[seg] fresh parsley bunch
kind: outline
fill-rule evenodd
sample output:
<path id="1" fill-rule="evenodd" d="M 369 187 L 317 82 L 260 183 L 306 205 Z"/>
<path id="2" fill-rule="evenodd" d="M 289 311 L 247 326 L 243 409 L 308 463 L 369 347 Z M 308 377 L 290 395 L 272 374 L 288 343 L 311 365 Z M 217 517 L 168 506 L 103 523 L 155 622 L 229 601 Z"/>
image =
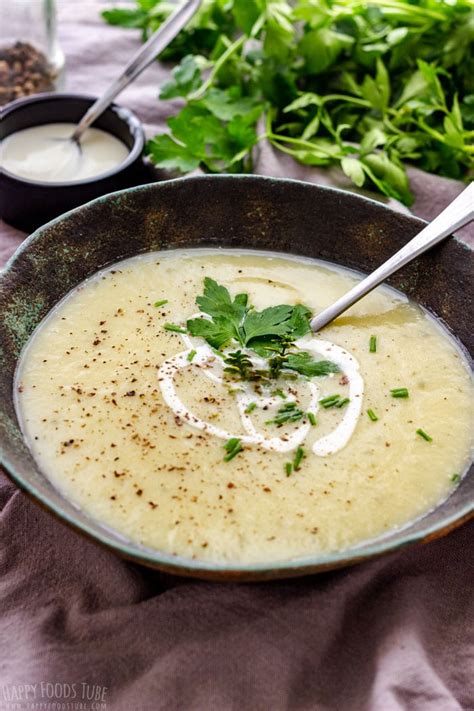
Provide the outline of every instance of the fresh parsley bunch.
<path id="1" fill-rule="evenodd" d="M 184 98 L 185 106 L 167 123 L 171 132 L 158 135 L 148 143 L 148 154 L 157 166 L 186 173 L 199 166 L 210 172 L 251 172 L 253 147 L 263 139 L 302 163 L 319 166 L 338 164 L 357 186 L 367 185 L 410 205 L 412 199 L 404 166 L 409 162 L 436 174 L 465 180 L 472 176 L 474 161 L 474 13 L 472 0 L 372 0 L 205 0 L 201 9 L 160 58 L 179 63 L 172 72 L 172 79 L 161 87 L 160 99 Z M 141 29 L 144 39 L 162 23 L 175 6 L 166 0 L 134 0 L 134 7 L 112 9 L 102 13 L 109 23 Z"/>

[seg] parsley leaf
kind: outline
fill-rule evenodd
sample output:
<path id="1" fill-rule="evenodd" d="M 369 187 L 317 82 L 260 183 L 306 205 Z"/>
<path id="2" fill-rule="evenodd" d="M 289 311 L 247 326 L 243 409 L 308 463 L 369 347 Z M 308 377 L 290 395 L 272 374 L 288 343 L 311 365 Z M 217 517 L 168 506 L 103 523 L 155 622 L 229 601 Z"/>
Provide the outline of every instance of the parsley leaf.
<path id="1" fill-rule="evenodd" d="M 309 320 L 311 312 L 306 306 L 299 304 L 294 306 L 284 305 L 266 308 L 262 312 L 250 311 L 245 321 L 244 328 L 246 338 L 245 343 L 262 357 L 266 357 L 281 350 L 282 339 L 290 342 L 302 337 L 311 330 Z"/>
<path id="2" fill-rule="evenodd" d="M 147 23 L 148 19 L 147 12 L 139 8 L 135 9 L 119 8 L 115 8 L 113 9 L 102 11 L 102 16 L 110 25 L 116 25 L 128 28 L 143 28 Z"/>
<path id="3" fill-rule="evenodd" d="M 191 55 L 186 55 L 178 66 L 173 69 L 171 80 L 162 85 L 160 91 L 160 99 L 169 99 L 177 97 L 184 97 L 192 91 L 197 89 L 201 83 L 201 70 L 195 58 Z"/>
<path id="4" fill-rule="evenodd" d="M 279 306 L 269 307 L 260 312 L 252 311 L 248 314 L 244 324 L 245 342 L 249 343 L 255 338 L 269 336 L 287 336 L 290 327 L 289 324 L 293 311 L 294 307 L 287 305 L 281 305 Z"/>
<path id="5" fill-rule="evenodd" d="M 250 35 L 251 31 L 260 15 L 262 11 L 263 2 L 256 0 L 234 0 L 232 10 L 238 25 L 248 35 Z"/>
<path id="6" fill-rule="evenodd" d="M 147 150 L 155 165 L 163 168 L 185 172 L 191 171 L 198 167 L 200 160 L 195 155 L 193 151 L 184 145 L 176 142 L 167 134 L 158 135 L 147 143 Z"/>
<path id="7" fill-rule="evenodd" d="M 243 342 L 240 325 L 246 314 L 247 310 L 247 302 L 248 298 L 247 294 L 238 294 L 233 301 L 227 288 L 219 284 L 214 280 L 205 276 L 204 283 L 204 295 L 196 297 L 196 302 L 201 311 L 209 315 L 214 319 L 226 319 L 231 323 L 234 330 L 234 336 L 238 341 Z"/>
<path id="8" fill-rule="evenodd" d="M 354 42 L 353 38 L 340 32 L 336 32 L 327 28 L 323 28 L 316 30 L 311 30 L 304 34 L 299 46 L 300 51 L 305 63 L 305 74 L 320 74 L 326 70 L 334 64 L 344 50 L 351 47 Z"/>
<path id="9" fill-rule="evenodd" d="M 230 342 L 235 335 L 235 330 L 231 321 L 224 317 L 217 317 L 211 321 L 201 318 L 191 319 L 187 321 L 187 328 L 189 333 L 193 336 L 202 337 L 214 348 L 218 349 Z"/>
<path id="10" fill-rule="evenodd" d="M 191 335 L 204 337 L 214 348 L 219 348 L 233 339 L 243 346 L 247 346 L 264 357 L 281 350 L 282 341 L 290 342 L 310 332 L 309 318 L 311 314 L 310 310 L 301 304 L 293 306 L 283 305 L 267 308 L 260 312 L 248 307 L 248 294 L 237 294 L 233 300 L 228 289 L 209 277 L 204 278 L 204 293 L 196 298 L 196 302 L 202 312 L 210 316 L 212 320 L 200 318 L 188 320 L 187 327 Z"/>
<path id="11" fill-rule="evenodd" d="M 251 112 L 257 110 L 257 114 L 250 117 L 252 123 L 257 119 L 261 112 L 261 107 L 255 105 L 255 100 L 249 97 L 242 97 L 239 91 L 236 91 L 236 86 L 225 91 L 217 88 L 209 89 L 199 103 L 211 112 L 214 116 L 223 121 L 230 121 L 234 119 L 238 116 L 245 117 Z"/>
<path id="12" fill-rule="evenodd" d="M 316 361 L 309 352 L 302 351 L 295 353 L 290 353 L 286 356 L 283 368 L 297 372 L 306 377 L 324 376 L 332 373 L 336 373 L 340 372 L 340 368 L 335 363 L 326 360 Z"/>
<path id="13" fill-rule="evenodd" d="M 190 335 L 203 337 L 213 348 L 219 348 L 234 339 L 243 345 L 244 341 L 241 325 L 247 310 L 247 294 L 239 294 L 232 300 L 228 290 L 207 276 L 204 280 L 204 294 L 197 297 L 196 302 L 202 312 L 209 315 L 213 320 L 198 318 L 187 320 L 187 327 Z"/>

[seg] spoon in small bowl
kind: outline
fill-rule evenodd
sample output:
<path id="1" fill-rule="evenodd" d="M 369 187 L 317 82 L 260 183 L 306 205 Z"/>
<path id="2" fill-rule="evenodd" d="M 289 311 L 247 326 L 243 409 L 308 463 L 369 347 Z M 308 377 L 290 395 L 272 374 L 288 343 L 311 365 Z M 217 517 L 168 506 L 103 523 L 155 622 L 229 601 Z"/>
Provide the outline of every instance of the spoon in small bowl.
<path id="1" fill-rule="evenodd" d="M 156 58 L 171 42 L 179 33 L 194 15 L 201 5 L 202 0 L 188 0 L 184 4 L 180 5 L 150 37 L 129 62 L 119 77 L 113 82 L 102 96 L 94 102 L 81 119 L 70 138 L 66 139 L 74 141 L 80 150 L 80 139 L 85 131 L 105 110 L 119 93 L 135 79 L 147 67 L 153 62 Z"/>
<path id="2" fill-rule="evenodd" d="M 455 200 L 450 203 L 435 219 L 419 232 L 416 236 L 378 268 L 355 286 L 333 304 L 314 317 L 311 321 L 311 327 L 314 332 L 318 332 L 394 273 L 414 259 L 433 247 L 457 230 L 474 220 L 474 182 L 471 182 Z"/>

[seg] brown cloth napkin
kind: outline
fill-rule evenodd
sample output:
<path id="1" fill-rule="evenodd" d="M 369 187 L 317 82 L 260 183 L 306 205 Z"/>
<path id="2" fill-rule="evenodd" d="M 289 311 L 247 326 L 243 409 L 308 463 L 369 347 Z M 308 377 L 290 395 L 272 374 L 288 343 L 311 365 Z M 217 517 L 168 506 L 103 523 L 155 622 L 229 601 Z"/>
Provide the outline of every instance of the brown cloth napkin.
<path id="1" fill-rule="evenodd" d="M 456 711 L 474 708 L 474 524 L 469 524 L 441 540 L 349 569 L 299 580 L 259 584 L 213 584 L 162 575 L 127 562 L 75 534 L 34 505 L 4 477 L 0 478 L 0 711 L 85 711 L 366 711 Z M 103 3 L 60 1 L 60 34 L 68 65 L 67 89 L 99 93 L 138 45 L 138 34 L 105 26 L 97 16 Z M 121 96 L 120 102 L 135 110 L 150 132 L 162 125 L 170 108 L 155 101 L 164 70 L 156 64 Z M 428 219 L 445 206 L 463 187 L 453 181 L 434 178 L 414 170 L 415 213 Z M 314 173 L 265 148 L 259 158 L 256 172 L 340 184 L 339 173 Z M 5 261 L 25 235 L 0 224 L 0 262 Z"/>

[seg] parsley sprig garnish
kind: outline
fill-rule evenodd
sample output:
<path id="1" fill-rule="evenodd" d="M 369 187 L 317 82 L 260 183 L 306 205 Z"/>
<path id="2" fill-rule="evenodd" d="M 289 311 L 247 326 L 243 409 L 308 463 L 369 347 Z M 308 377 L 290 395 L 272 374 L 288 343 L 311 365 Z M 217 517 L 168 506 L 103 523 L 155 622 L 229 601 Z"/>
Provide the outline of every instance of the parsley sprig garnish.
<path id="1" fill-rule="evenodd" d="M 248 294 L 241 293 L 232 298 L 228 289 L 207 276 L 204 280 L 204 293 L 196 298 L 196 303 L 207 318 L 195 318 L 187 320 L 187 328 L 190 335 L 204 338 L 214 350 L 236 344 L 241 348 L 224 356 L 225 371 L 228 375 L 243 380 L 277 379 L 283 371 L 287 374 L 293 372 L 309 378 L 339 372 L 338 366 L 333 362 L 324 360 L 316 361 L 309 352 L 294 350 L 294 341 L 310 332 L 310 310 L 302 304 L 273 306 L 257 312 L 248 302 Z M 267 369 L 256 369 L 249 355 L 243 352 L 242 348 L 253 351 L 258 355 L 267 360 Z"/>
<path id="2" fill-rule="evenodd" d="M 248 295 L 241 293 L 232 298 L 227 288 L 207 276 L 204 280 L 204 294 L 197 297 L 196 302 L 202 312 L 211 318 L 196 318 L 188 320 L 187 327 L 192 336 L 202 336 L 211 346 L 218 349 L 235 340 L 240 346 L 252 348 L 256 353 L 266 356 L 270 355 L 280 348 L 283 341 L 294 340 L 304 335 L 310 331 L 309 318 L 311 311 L 303 305 L 282 305 L 269 307 L 260 312 L 248 305 Z"/>
<path id="3" fill-rule="evenodd" d="M 187 320 L 186 329 L 174 323 L 166 323 L 163 329 L 176 333 L 183 333 L 203 338 L 223 361 L 225 376 L 233 380 L 256 382 L 256 390 L 268 389 L 273 395 L 283 400 L 274 417 L 266 422 L 267 425 L 281 426 L 299 421 L 306 417 L 312 427 L 317 425 L 315 413 L 304 411 L 275 383 L 279 378 L 294 379 L 298 377 L 311 378 L 339 372 L 338 364 L 325 360 L 316 361 L 310 353 L 297 348 L 295 342 L 311 331 L 310 324 L 311 310 L 301 304 L 272 306 L 258 312 L 249 302 L 247 293 L 239 293 L 233 298 L 227 288 L 209 277 L 205 277 L 203 293 L 196 298 L 196 302 L 203 316 Z M 232 436 L 224 446 L 224 461 L 229 462 L 243 451 L 241 440 Z M 298 470 L 305 455 L 303 447 L 297 447 L 293 461 L 284 465 L 287 476 Z M 350 400 L 335 394 L 319 401 L 323 407 L 344 407 Z M 245 409 L 246 414 L 252 413 L 257 407 L 256 402 L 249 402 Z M 188 361 L 192 362 L 197 353 L 196 349 L 190 349 L 186 356 Z M 161 306 L 164 302 L 155 302 Z M 224 350 L 232 347 L 236 350 Z"/>

